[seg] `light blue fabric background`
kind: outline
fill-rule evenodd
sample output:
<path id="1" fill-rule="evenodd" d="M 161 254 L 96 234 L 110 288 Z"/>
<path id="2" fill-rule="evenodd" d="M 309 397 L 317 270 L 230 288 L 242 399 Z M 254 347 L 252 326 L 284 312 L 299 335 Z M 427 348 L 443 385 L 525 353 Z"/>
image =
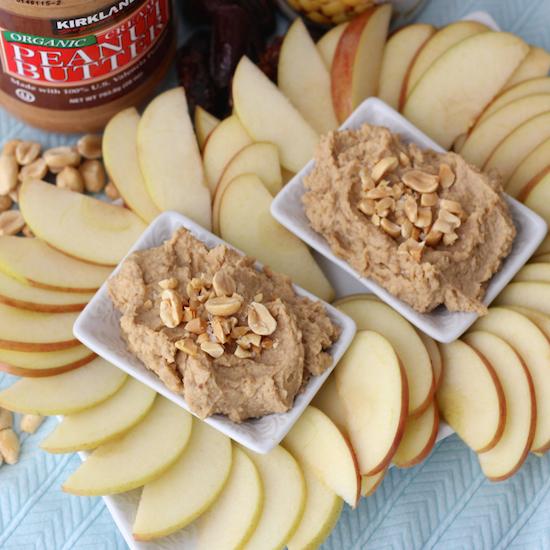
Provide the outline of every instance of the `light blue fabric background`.
<path id="1" fill-rule="evenodd" d="M 454 436 L 442 442 L 423 464 L 408 470 L 392 469 L 375 495 L 362 502 L 357 510 L 346 509 L 333 533 L 324 545 L 325 550 L 372 549 L 468 549 L 513 549 L 523 550 L 550 549 L 550 455 L 541 459 L 531 456 L 520 472 L 506 483 L 489 483 L 482 475 L 475 456 Z M 80 463 L 75 455 L 47 455 L 38 448 L 39 441 L 53 427 L 55 420 L 50 418 L 34 436 L 23 436 L 21 460 L 16 466 L 0 468 L 0 550 L 116 550 L 127 548 L 100 498 L 73 497 L 62 493 L 59 486 Z M 482 9 L 490 13 L 502 28 L 518 34 L 531 43 L 550 48 L 550 0 L 431 0 L 416 19 L 440 25 L 455 20 L 470 12 Z M 35 132 L 0 110 L 0 141 L 14 136 L 37 139 L 52 146 L 66 141 L 66 136 Z M 0 374 L 0 388 L 10 385 L 15 378 Z"/>

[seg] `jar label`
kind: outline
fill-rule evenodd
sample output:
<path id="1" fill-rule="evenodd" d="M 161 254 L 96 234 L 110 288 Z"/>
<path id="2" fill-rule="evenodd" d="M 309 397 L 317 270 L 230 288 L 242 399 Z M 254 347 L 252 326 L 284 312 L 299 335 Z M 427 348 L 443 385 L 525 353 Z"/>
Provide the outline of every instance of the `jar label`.
<path id="1" fill-rule="evenodd" d="M 68 19 L 56 19 L 48 22 L 49 34 L 25 31 L 37 29 L 36 20 L 25 26 L 25 17 L 0 18 L 0 57 L 1 61 L 0 88 L 21 101 L 34 104 L 39 107 L 51 109 L 78 109 L 104 104 L 120 97 L 143 82 L 168 52 L 172 38 L 170 34 L 170 0 L 123 0 L 94 13 Z M 7 19 L 16 24 L 17 31 L 2 25 Z"/>

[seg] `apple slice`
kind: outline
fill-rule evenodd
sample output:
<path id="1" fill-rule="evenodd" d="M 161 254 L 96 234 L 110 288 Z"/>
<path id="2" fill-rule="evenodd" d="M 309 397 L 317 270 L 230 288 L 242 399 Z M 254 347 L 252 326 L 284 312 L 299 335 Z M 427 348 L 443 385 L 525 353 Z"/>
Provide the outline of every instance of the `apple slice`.
<path id="1" fill-rule="evenodd" d="M 194 125 L 197 139 L 200 150 L 202 151 L 209 136 L 221 121 L 219 119 L 204 109 L 199 105 L 195 106 L 194 121 Z"/>
<path id="2" fill-rule="evenodd" d="M 530 260 L 530 262 L 536 261 L 537 262 L 542 262 L 544 261 L 549 263 L 550 259 L 543 260 L 542 257 L 546 256 L 550 256 L 550 235 L 547 235 L 539 247 L 535 252 L 533 256 Z"/>
<path id="3" fill-rule="evenodd" d="M 137 140 L 140 116 L 134 106 L 121 111 L 111 118 L 104 130 L 102 145 L 103 159 L 108 173 L 125 203 L 143 220 L 148 224 L 161 213 L 149 196 L 139 163 Z"/>
<path id="4" fill-rule="evenodd" d="M 427 335 L 421 331 L 417 329 L 417 333 L 422 341 L 429 355 L 432 367 L 434 378 L 434 391 L 437 391 L 441 379 L 441 375 L 443 367 L 441 353 L 437 342 Z"/>
<path id="5" fill-rule="evenodd" d="M 370 476 L 362 475 L 361 492 L 361 496 L 366 498 L 374 494 L 381 484 L 387 473 L 387 468 L 375 474 Z"/>
<path id="6" fill-rule="evenodd" d="M 228 185 L 221 198 L 220 211 L 220 236 L 231 244 L 275 270 L 286 274 L 296 283 L 326 301 L 331 301 L 333 294 L 332 287 L 315 261 L 306 245 L 272 218 L 270 210 L 272 197 L 259 178 L 251 174 L 246 174 L 236 178 Z"/>
<path id="7" fill-rule="evenodd" d="M 111 268 L 80 261 L 70 257 L 54 249 L 38 238 L 26 238 L 5 235 L 0 237 L 0 270 L 22 283 L 35 287 L 68 292 L 92 292 L 98 289 L 111 273 Z"/>
<path id="8" fill-rule="evenodd" d="M 200 516 L 194 524 L 196 531 L 197 550 L 209 550 L 225 548 L 243 548 L 257 526 L 263 508 L 263 492 L 262 483 L 257 469 L 251 459 L 239 448 L 234 445 L 231 472 L 221 494 L 210 508 Z"/>
<path id="9" fill-rule="evenodd" d="M 230 474 L 232 462 L 232 448 L 230 439 L 202 421 L 194 419 L 190 441 L 184 452 L 171 467 L 144 486 L 139 503 L 133 527 L 133 535 L 136 540 L 146 541 L 165 536 L 185 527 L 197 518 L 213 504 L 220 494 Z"/>
<path id="10" fill-rule="evenodd" d="M 342 312 L 348 315 L 355 321 L 358 330 L 368 330 L 377 332 L 386 338 L 395 350 L 405 371 L 409 396 L 408 415 L 420 414 L 426 409 L 433 398 L 434 388 L 434 376 L 429 354 L 413 326 L 385 303 L 360 296 L 344 301 L 337 306 Z"/>
<path id="11" fill-rule="evenodd" d="M 281 46 L 278 64 L 278 75 L 277 82 L 280 89 L 290 100 L 314 130 L 321 134 L 337 129 L 338 123 L 332 102 L 330 74 L 309 33 L 301 18 L 296 18 L 287 31 Z"/>
<path id="12" fill-rule="evenodd" d="M 495 301 L 495 305 L 509 306 L 507 305 L 525 307 L 538 311 L 550 316 L 550 284 L 545 282 L 523 281 L 525 282 L 514 282 L 509 284 L 500 294 Z"/>
<path id="13" fill-rule="evenodd" d="M 51 453 L 68 453 L 93 449 L 112 440 L 119 438 L 140 422 L 141 422 L 151 409 L 156 396 L 156 392 L 135 379 L 130 378 L 125 383 L 113 396 L 95 406 L 64 417 L 54 430 L 43 440 L 40 446 L 44 450 Z"/>
<path id="14" fill-rule="evenodd" d="M 408 409 L 408 395 L 406 378 L 398 357 L 388 340 L 379 334 L 371 331 L 359 331 L 344 356 L 337 365 L 334 374 L 338 391 L 346 410 L 346 425 L 349 436 L 357 457 L 361 474 L 371 476 L 385 469 L 399 445 L 403 432 Z"/>
<path id="15" fill-rule="evenodd" d="M 159 477 L 175 463 L 186 448 L 191 435 L 192 417 L 185 410 L 159 395 L 149 412 L 142 421 L 120 438 L 104 444 L 93 451 L 62 485 L 64 491 L 75 495 L 86 496 L 99 496 L 124 492 L 140 487 Z M 161 511 L 167 515 L 171 510 L 165 509 Z M 182 497 L 175 492 L 176 497 Z"/>
<path id="16" fill-rule="evenodd" d="M 338 392 L 335 375 L 331 375 L 325 382 L 312 401 L 312 405 L 318 408 L 329 417 L 343 434 L 347 436 L 347 414 L 343 399 Z"/>
<path id="17" fill-rule="evenodd" d="M 278 147 L 282 166 L 296 173 L 312 158 L 319 139 L 318 133 L 309 125 L 298 111 L 261 70 L 252 63 L 247 57 L 243 57 L 239 63 L 233 76 L 232 91 L 235 112 L 245 128 L 255 141 L 264 141 L 272 143 Z"/>
<path id="18" fill-rule="evenodd" d="M 177 87 L 160 94 L 148 105 L 143 114 L 138 127 L 138 158 L 147 189 L 155 205 L 161 210 L 175 210 L 189 217 L 206 228 L 210 229 L 211 204 L 209 191 L 205 181 L 202 162 L 194 131 L 190 118 L 184 88 Z"/>
<path id="19" fill-rule="evenodd" d="M 326 68 L 330 71 L 338 43 L 343 32 L 348 24 L 346 21 L 332 28 L 323 35 L 317 42 L 316 46 L 325 64 Z"/>
<path id="20" fill-rule="evenodd" d="M 93 293 L 79 293 L 45 289 L 24 284 L 0 271 L 0 302 L 11 306 L 34 311 L 56 313 L 81 311 L 95 294 Z"/>
<path id="21" fill-rule="evenodd" d="M 525 205 L 533 210 L 545 219 L 546 223 L 550 226 L 550 171 L 530 188 L 523 190 L 519 198 Z"/>
<path id="22" fill-rule="evenodd" d="M 490 30 L 484 25 L 476 21 L 463 20 L 455 22 L 444 27 L 439 30 L 427 41 L 419 52 L 410 68 L 405 85 L 405 99 L 410 96 L 411 92 L 422 77 L 438 58 L 449 50 L 455 45 L 469 37 Z"/>
<path id="23" fill-rule="evenodd" d="M 78 369 L 54 376 L 41 378 L 25 378 L 20 380 L 0 393 L 0 406 L 16 412 L 45 415 L 70 414 L 95 406 L 118 392 L 127 379 L 127 375 L 98 356 L 90 363 Z"/>
<path id="24" fill-rule="evenodd" d="M 439 410 L 445 420 L 471 449 L 477 452 L 487 451 L 495 446 L 501 438 L 504 428 L 506 416 L 506 405 L 502 387 L 492 366 L 464 342 L 458 340 L 440 347 L 445 366 L 440 387 L 436 395 Z"/>
<path id="25" fill-rule="evenodd" d="M 538 256 L 536 258 L 537 261 L 550 263 L 550 253 L 546 253 Z"/>
<path id="26" fill-rule="evenodd" d="M 391 461 L 400 468 L 406 468 L 414 466 L 425 460 L 434 447 L 436 440 L 439 427 L 439 417 L 437 407 L 433 401 L 428 408 L 418 417 L 409 417 L 406 422 L 404 434 L 399 446 Z"/>
<path id="27" fill-rule="evenodd" d="M 29 378 L 51 376 L 70 371 L 85 365 L 92 361 L 97 356 L 83 345 L 77 345 L 64 350 L 40 352 L 16 351 L 0 349 L 0 371 L 15 375 Z"/>
<path id="28" fill-rule="evenodd" d="M 214 197 L 212 219 L 213 229 L 215 233 L 219 234 L 220 230 L 219 224 L 221 200 L 226 189 L 233 179 L 244 174 L 254 174 L 258 176 L 272 196 L 275 196 L 282 187 L 283 184 L 278 152 L 277 148 L 273 144 L 258 142 L 245 147 L 234 156 L 226 167 L 216 187 L 216 191 Z"/>
<path id="29" fill-rule="evenodd" d="M 283 548 L 295 531 L 302 517 L 306 501 L 306 487 L 303 473 L 300 467 L 292 455 L 281 446 L 277 446 L 266 454 L 259 454 L 246 450 L 245 451 L 258 469 L 262 483 L 264 495 L 262 512 L 257 526 L 246 545 L 247 550 L 263 550 L 267 548 Z"/>
<path id="30" fill-rule="evenodd" d="M 485 331 L 474 331 L 464 336 L 464 342 L 468 344 L 487 360 L 493 367 L 503 388 L 506 404 L 507 415 L 503 434 L 497 445 L 490 450 L 479 454 L 480 465 L 485 475 L 492 481 L 501 481 L 507 479 L 517 472 L 526 459 L 533 440 L 536 422 L 536 407 L 534 390 L 532 380 L 526 367 L 512 347 L 499 337 Z"/>
<path id="31" fill-rule="evenodd" d="M 541 282 L 550 284 L 550 264 L 541 262 L 537 262 L 526 265 L 518 272 L 512 282 Z"/>
<path id="32" fill-rule="evenodd" d="M 502 107 L 518 99 L 531 95 L 546 93 L 550 93 L 550 78 L 546 77 L 542 77 L 526 81 L 519 83 L 500 93 L 487 107 L 477 121 L 476 125 L 482 121 Z"/>
<path id="33" fill-rule="evenodd" d="M 542 48 L 532 46 L 528 54 L 506 83 L 504 89 L 510 88 L 520 83 L 533 79 L 547 76 L 550 69 L 550 53 Z"/>
<path id="34" fill-rule="evenodd" d="M 550 137 L 550 110 L 532 118 L 522 124 L 501 141 L 489 158 L 484 166 L 484 170 L 489 170 L 494 169 L 498 170 L 502 178 L 503 182 L 507 182 L 515 170 L 527 156 L 539 145 Z"/>
<path id="35" fill-rule="evenodd" d="M 324 483 L 352 507 L 356 506 L 360 496 L 360 486 L 361 482 L 356 458 L 351 445 L 329 417 L 313 406 L 309 406 L 295 424 L 283 441 L 283 446 L 293 455 L 304 470 L 309 469 Z"/>
<path id="36" fill-rule="evenodd" d="M 222 121 L 212 132 L 205 144 L 203 155 L 203 163 L 206 180 L 211 193 L 214 194 L 218 182 L 226 166 L 233 157 L 242 149 L 252 143 L 252 140 L 239 120 L 236 115 L 232 115 Z"/>
<path id="37" fill-rule="evenodd" d="M 98 264 L 109 265 L 117 265 L 146 227 L 142 220 L 128 209 L 110 204 L 79 193 L 74 192 L 40 181 L 26 180 L 21 184 L 19 192 L 19 205 L 25 221 L 34 233 L 55 248 L 69 255 Z"/>
<path id="38" fill-rule="evenodd" d="M 537 409 L 537 425 L 531 451 L 544 451 L 550 448 L 550 343 L 541 330 L 526 317 L 515 311 L 501 307 L 491 307 L 488 314 L 477 321 L 473 326 L 473 330 L 481 330 L 489 332 L 503 339 L 515 350 L 526 365 L 534 384 Z M 536 285 L 539 283 L 513 283 L 513 285 Z M 544 303 L 544 298 L 539 295 L 538 300 Z M 547 299 L 545 303 L 550 303 Z"/>
<path id="39" fill-rule="evenodd" d="M 529 46 L 519 38 L 511 34 L 502 32 L 482 32 L 463 40 L 438 57 L 417 83 L 407 99 L 402 113 L 414 124 L 445 148 L 449 148 L 460 134 L 466 133 L 486 106 L 495 96 L 528 52 Z"/>
<path id="40" fill-rule="evenodd" d="M 518 166 L 505 184 L 505 191 L 513 197 L 518 197 L 533 187 L 550 169 L 550 138 L 548 138 L 531 151 L 522 161 Z"/>
<path id="41" fill-rule="evenodd" d="M 337 118 L 342 123 L 366 98 L 377 95 L 381 64 L 391 16 L 392 8 L 390 4 L 384 4 L 379 6 L 373 6 L 354 18 L 346 27 L 339 40 L 334 56 L 331 68 L 332 98 Z"/>
<path id="42" fill-rule="evenodd" d="M 73 337 L 72 328 L 78 316 L 78 313 L 58 313 L 52 314 L 28 311 L 0 304 L 0 348 L 6 350 L 36 352 L 41 352 L 62 350 L 81 344 Z"/>
<path id="43" fill-rule="evenodd" d="M 419 51 L 429 38 L 435 33 L 435 28 L 430 24 L 418 23 L 403 27 L 389 37 L 384 49 L 380 74 L 378 97 L 395 109 L 399 110 L 401 102 L 404 102 L 407 75 L 412 64 Z"/>
<path id="44" fill-rule="evenodd" d="M 521 125 L 533 117 L 550 110 L 550 94 L 539 94 L 518 99 L 504 106 L 495 112 L 472 130 L 460 151 L 461 156 L 471 163 L 479 167 L 483 167 L 493 152 L 503 140 Z"/>
<path id="45" fill-rule="evenodd" d="M 550 316 L 532 309 L 519 306 L 506 306 L 507 308 L 515 311 L 525 316 L 536 325 L 547 338 L 550 342 Z"/>
<path id="46" fill-rule="evenodd" d="M 297 528 L 291 538 L 287 541 L 286 546 L 288 550 L 305 550 L 318 548 L 333 529 L 339 519 L 343 506 L 343 500 L 339 497 L 323 483 L 306 466 L 303 470 L 306 486 L 306 500 L 303 515 Z"/>

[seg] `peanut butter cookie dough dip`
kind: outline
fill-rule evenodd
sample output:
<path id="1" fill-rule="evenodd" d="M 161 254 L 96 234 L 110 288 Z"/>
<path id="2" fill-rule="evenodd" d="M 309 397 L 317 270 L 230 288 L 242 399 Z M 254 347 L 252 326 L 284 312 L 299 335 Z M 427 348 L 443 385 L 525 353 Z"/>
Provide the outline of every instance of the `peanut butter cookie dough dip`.
<path id="1" fill-rule="evenodd" d="M 182 394 L 194 413 L 203 418 L 218 413 L 226 415 L 236 422 L 273 413 L 284 413 L 292 407 L 294 399 L 311 377 L 322 374 L 332 363 L 328 350 L 339 335 L 340 329 L 332 323 L 321 303 L 296 295 L 288 277 L 268 270 L 257 271 L 252 260 L 223 245 L 210 249 L 182 228 L 161 246 L 132 254 L 110 281 L 109 294 L 115 306 L 122 314 L 120 325 L 129 349 L 173 391 Z"/>
<path id="2" fill-rule="evenodd" d="M 360 274 L 372 279 L 419 312 L 429 312 L 442 304 L 451 311 L 464 311 L 485 314 L 486 308 L 482 302 L 487 284 L 510 251 L 516 232 L 510 213 L 504 200 L 499 179 L 496 175 L 481 173 L 454 153 L 442 154 L 405 144 L 398 136 L 387 129 L 366 124 L 361 129 L 330 133 L 322 138 L 316 154 L 314 170 L 303 179 L 306 190 L 303 199 L 306 214 L 313 229 L 324 236 L 334 253 L 345 260 Z"/>

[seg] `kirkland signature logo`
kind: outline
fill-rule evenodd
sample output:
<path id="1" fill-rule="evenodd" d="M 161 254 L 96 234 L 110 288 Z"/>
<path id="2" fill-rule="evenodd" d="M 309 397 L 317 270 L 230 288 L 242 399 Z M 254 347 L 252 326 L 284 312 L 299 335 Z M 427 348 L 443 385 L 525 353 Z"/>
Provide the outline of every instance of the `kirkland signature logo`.
<path id="1" fill-rule="evenodd" d="M 55 29 L 62 32 L 86 27 L 95 26 L 108 19 L 119 14 L 139 0 L 121 0 L 100 11 L 84 16 L 72 19 L 56 20 L 55 23 Z"/>

